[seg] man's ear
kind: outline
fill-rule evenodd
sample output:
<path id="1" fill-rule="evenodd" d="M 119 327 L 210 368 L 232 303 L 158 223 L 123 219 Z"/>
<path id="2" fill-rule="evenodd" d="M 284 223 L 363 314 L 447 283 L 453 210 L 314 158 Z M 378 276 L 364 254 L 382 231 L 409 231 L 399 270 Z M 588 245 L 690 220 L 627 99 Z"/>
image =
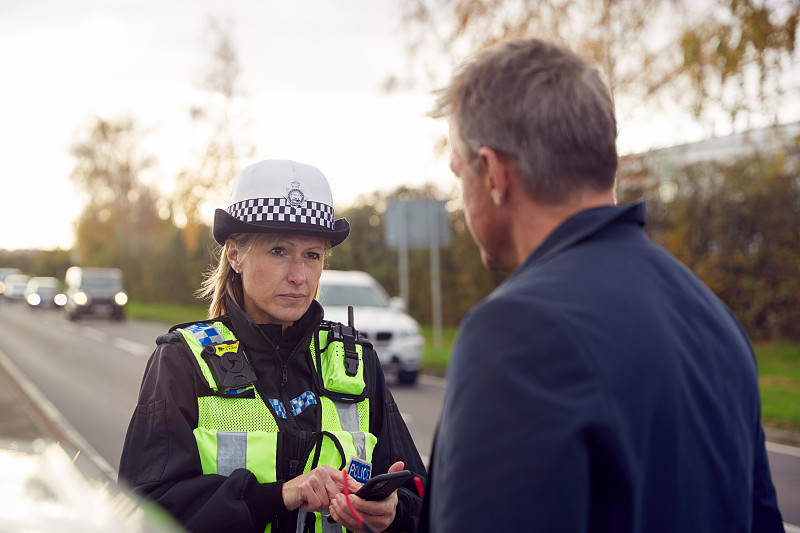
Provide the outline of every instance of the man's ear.
<path id="1" fill-rule="evenodd" d="M 486 171 L 485 179 L 487 188 L 493 203 L 497 207 L 503 205 L 507 199 L 509 188 L 509 160 L 491 148 L 485 146 L 478 149 L 478 156 L 483 167 Z"/>

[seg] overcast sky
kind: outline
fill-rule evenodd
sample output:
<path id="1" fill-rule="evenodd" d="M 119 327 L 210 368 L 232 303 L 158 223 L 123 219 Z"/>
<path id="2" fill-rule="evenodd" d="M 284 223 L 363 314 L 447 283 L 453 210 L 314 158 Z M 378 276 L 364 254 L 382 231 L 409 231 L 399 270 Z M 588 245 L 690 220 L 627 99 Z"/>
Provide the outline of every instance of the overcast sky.
<path id="1" fill-rule="evenodd" d="M 425 117 L 434 100 L 429 88 L 387 96 L 380 90 L 388 75 L 404 74 L 406 66 L 400 0 L 306 0 L 295 2 L 260 0 L 215 1 L 203 0 L 0 0 L 0 237 L 0 249 L 71 247 L 74 221 L 84 202 L 68 179 L 74 164 L 69 151 L 93 116 L 112 117 L 132 115 L 148 133 L 146 149 L 161 162 L 152 179 L 168 190 L 176 173 L 190 164 L 197 139 L 192 139 L 188 109 L 200 101 L 201 77 L 212 61 L 207 32 L 209 17 L 230 25 L 252 119 L 251 141 L 257 148 L 254 159 L 290 158 L 318 166 L 329 178 L 336 205 L 345 206 L 358 194 L 433 181 L 450 188 L 454 183 L 445 161 L 433 155 L 432 145 L 446 130 L 446 124 Z M 672 116 L 656 118 L 644 113 L 640 125 L 621 124 L 619 147 L 621 154 L 669 145 L 674 137 L 685 141 L 691 134 L 677 135 Z"/>
<path id="2" fill-rule="evenodd" d="M 230 25 L 252 119 L 252 142 L 257 148 L 254 159 L 289 158 L 316 165 L 328 176 L 337 205 L 347 203 L 358 193 L 395 188 L 398 184 L 453 179 L 431 152 L 433 141 L 446 130 L 445 125 L 424 116 L 433 101 L 429 93 L 385 95 L 380 89 L 387 76 L 403 72 L 405 61 L 398 2 L 361 0 L 306 0 L 302 2 L 163 0 L 1 0 L 0 5 L 0 178 L 3 199 L 0 211 L 0 249 L 70 247 L 72 242 L 72 222 L 81 208 L 81 200 L 68 178 L 74 163 L 68 151 L 93 116 L 132 115 L 149 133 L 148 149 L 158 157 L 161 167 L 155 178 L 168 187 L 176 173 L 190 162 L 193 146 L 189 134 L 189 107 L 199 102 L 200 80 L 212 61 L 206 24 L 210 16 Z"/>

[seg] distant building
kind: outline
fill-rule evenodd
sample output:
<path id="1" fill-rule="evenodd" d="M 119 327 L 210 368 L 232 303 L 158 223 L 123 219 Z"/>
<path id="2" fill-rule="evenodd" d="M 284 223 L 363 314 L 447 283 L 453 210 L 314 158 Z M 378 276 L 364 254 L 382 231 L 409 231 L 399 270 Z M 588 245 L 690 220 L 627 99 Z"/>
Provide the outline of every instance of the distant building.
<path id="1" fill-rule="evenodd" d="M 758 153 L 777 153 L 781 150 L 790 153 L 800 155 L 800 121 L 791 123 L 753 130 L 722 137 L 713 137 L 699 141 L 635 154 L 621 156 L 618 171 L 618 181 L 620 189 L 635 183 L 640 186 L 648 183 L 670 181 L 682 167 L 696 163 L 709 162 L 732 162 L 737 159 L 754 155 Z"/>

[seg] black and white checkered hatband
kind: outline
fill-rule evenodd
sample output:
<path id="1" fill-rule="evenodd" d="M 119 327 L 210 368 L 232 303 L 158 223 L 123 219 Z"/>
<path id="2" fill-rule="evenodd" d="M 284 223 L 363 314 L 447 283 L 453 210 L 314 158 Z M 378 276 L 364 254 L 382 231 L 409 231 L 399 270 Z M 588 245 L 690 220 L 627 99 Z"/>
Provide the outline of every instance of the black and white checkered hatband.
<path id="1" fill-rule="evenodd" d="M 226 210 L 230 215 L 243 222 L 250 223 L 288 222 L 292 223 L 307 224 L 330 230 L 334 230 L 334 212 L 333 207 L 320 202 L 306 201 L 299 205 L 293 205 L 285 198 L 259 198 L 243 200 L 230 205 Z"/>

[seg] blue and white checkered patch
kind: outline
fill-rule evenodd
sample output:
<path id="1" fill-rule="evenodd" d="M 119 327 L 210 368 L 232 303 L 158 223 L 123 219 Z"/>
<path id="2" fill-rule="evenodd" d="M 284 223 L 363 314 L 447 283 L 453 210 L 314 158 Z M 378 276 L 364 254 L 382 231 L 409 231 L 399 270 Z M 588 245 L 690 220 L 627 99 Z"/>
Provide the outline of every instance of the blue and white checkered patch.
<path id="1" fill-rule="evenodd" d="M 200 344 L 200 345 L 204 347 L 209 344 L 214 343 L 221 343 L 225 340 L 215 327 L 207 324 L 194 324 L 185 328 L 185 330 L 191 333 Z"/>
<path id="2" fill-rule="evenodd" d="M 291 403 L 293 407 L 293 411 L 292 412 L 294 416 L 298 415 L 309 406 L 318 402 L 315 396 L 312 391 L 307 391 L 302 394 L 296 398 L 291 400 Z"/>
<path id="3" fill-rule="evenodd" d="M 284 406 L 280 400 L 276 399 L 270 399 L 268 400 L 273 407 L 277 415 L 281 418 L 286 419 L 287 417 L 286 411 Z"/>

